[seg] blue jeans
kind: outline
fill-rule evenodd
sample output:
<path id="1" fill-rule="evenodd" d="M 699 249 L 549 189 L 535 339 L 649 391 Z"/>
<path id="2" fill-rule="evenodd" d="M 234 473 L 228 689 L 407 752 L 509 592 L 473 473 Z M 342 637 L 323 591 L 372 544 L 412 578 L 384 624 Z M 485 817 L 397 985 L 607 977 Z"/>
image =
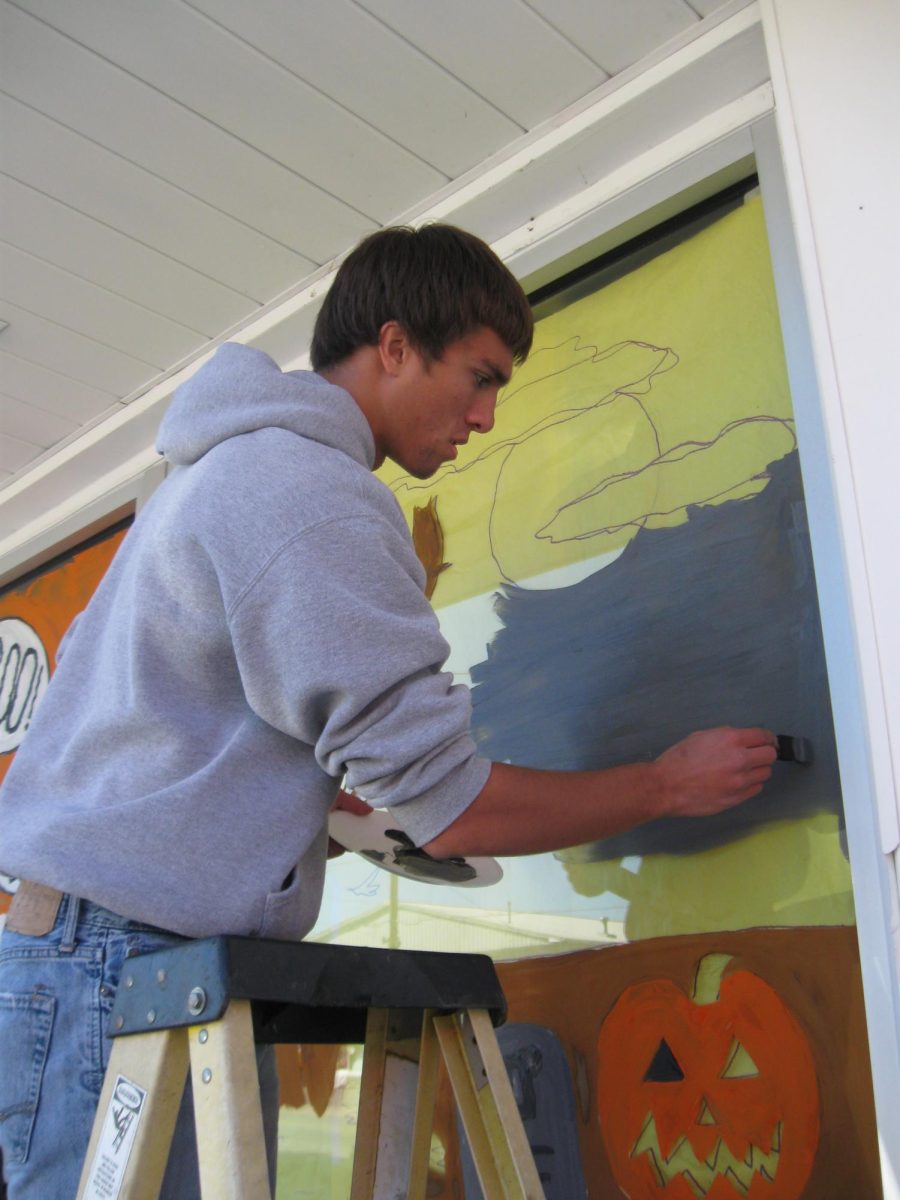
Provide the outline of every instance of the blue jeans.
<path id="1" fill-rule="evenodd" d="M 38 938 L 4 930 L 0 941 L 0 1147 L 9 1200 L 74 1200 L 112 1044 L 105 1032 L 125 958 L 183 943 L 179 936 L 122 918 L 99 906 L 65 896 L 52 931 Z M 180 1111 L 160 1200 L 196 1200 L 199 1190 L 190 1080 Z M 258 1047 L 260 1085 L 273 1195 L 277 1128 L 278 1091 L 273 1046 Z"/>

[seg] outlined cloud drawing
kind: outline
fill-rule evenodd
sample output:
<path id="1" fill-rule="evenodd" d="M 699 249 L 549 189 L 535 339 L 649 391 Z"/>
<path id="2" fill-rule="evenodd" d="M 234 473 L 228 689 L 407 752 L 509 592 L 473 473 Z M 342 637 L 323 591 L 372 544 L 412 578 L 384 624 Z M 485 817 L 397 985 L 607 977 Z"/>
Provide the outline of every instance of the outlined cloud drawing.
<path id="1" fill-rule="evenodd" d="M 646 400 L 657 376 L 678 369 L 679 357 L 672 349 L 636 342 L 610 348 L 568 370 L 584 372 L 586 368 L 626 350 L 641 351 L 657 359 L 645 376 L 627 380 L 583 410 L 562 409 L 554 421 L 531 433 L 507 454 L 496 481 L 489 520 L 490 551 L 504 582 L 527 584 L 535 552 L 528 539 L 541 543 L 540 558 L 544 571 L 565 565 L 571 559 L 565 543 L 593 541 L 595 554 L 622 546 L 641 529 L 662 527 L 686 521 L 688 507 L 753 496 L 767 483 L 767 464 L 789 453 L 797 446 L 792 421 L 767 414 L 746 416 L 732 421 L 706 439 L 690 436 L 666 446 Z M 553 383 L 565 394 L 565 378 L 556 372 Z M 578 486 L 587 478 L 588 488 Z"/>

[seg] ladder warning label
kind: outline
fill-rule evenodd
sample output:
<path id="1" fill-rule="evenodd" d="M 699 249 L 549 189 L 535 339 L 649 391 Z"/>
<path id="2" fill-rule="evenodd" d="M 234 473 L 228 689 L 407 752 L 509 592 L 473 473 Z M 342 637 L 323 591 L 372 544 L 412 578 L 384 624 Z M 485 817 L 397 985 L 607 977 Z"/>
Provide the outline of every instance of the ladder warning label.
<path id="1" fill-rule="evenodd" d="M 100 1138 L 91 1166 L 83 1200 L 118 1200 L 127 1165 L 147 1099 L 146 1090 L 119 1074 L 104 1117 Z"/>

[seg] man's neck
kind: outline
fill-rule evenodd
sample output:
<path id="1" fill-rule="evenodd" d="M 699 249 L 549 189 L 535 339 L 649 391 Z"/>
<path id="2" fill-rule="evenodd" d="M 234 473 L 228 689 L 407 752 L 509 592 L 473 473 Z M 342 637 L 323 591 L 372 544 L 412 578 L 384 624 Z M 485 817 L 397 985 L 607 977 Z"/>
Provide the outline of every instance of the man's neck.
<path id="1" fill-rule="evenodd" d="M 376 350 L 371 347 L 362 347 L 347 358 L 317 372 L 326 381 L 345 390 L 353 398 L 369 424 L 375 444 L 376 452 L 374 470 L 382 465 L 384 458 L 379 436 L 380 388 L 380 365 Z"/>

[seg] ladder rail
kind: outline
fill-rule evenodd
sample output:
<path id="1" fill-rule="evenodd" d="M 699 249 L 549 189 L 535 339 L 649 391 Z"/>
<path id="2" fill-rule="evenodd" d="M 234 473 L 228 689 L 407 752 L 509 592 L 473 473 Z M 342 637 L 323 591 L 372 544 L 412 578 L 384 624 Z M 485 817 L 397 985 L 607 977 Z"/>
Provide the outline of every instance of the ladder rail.
<path id="1" fill-rule="evenodd" d="M 247 1083 L 257 1079 L 257 1065 L 254 1044 L 251 1005 L 248 1000 L 233 1000 L 219 1020 L 189 1028 L 190 1058 L 201 1191 L 204 1200 L 271 1200 L 259 1086 Z"/>
<path id="2" fill-rule="evenodd" d="M 445 1016 L 435 1016 L 434 1024 L 485 1200 L 546 1200 L 490 1019 L 483 1010 L 472 1009 Z"/>
<path id="3" fill-rule="evenodd" d="M 188 1071 L 189 1057 L 186 1032 L 178 1028 L 142 1033 L 114 1041 L 77 1193 L 77 1200 L 96 1200 L 113 1195 L 118 1200 L 158 1200 Z"/>

